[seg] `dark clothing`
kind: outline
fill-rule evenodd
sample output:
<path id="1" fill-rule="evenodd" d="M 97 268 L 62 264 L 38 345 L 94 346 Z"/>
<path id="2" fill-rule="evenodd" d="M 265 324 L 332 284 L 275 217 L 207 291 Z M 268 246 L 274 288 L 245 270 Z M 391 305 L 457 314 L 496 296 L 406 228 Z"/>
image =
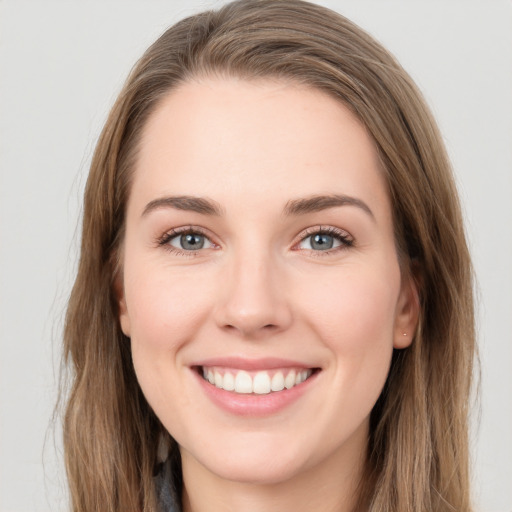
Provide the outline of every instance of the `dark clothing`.
<path id="1" fill-rule="evenodd" d="M 160 512 L 181 512 L 181 508 L 179 504 L 180 501 L 176 490 L 173 485 L 173 475 L 170 458 L 164 463 L 162 463 L 154 479 L 157 498 L 159 504 Z"/>

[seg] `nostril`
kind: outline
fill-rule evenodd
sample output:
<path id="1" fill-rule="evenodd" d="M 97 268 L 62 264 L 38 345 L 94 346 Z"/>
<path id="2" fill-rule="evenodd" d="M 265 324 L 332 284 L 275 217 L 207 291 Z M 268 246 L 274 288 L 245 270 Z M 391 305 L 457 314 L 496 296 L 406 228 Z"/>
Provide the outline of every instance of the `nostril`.
<path id="1" fill-rule="evenodd" d="M 251 325 L 241 325 L 239 326 L 231 324 L 227 324 L 223 326 L 225 330 L 234 331 L 239 331 L 243 334 L 249 336 L 253 335 L 258 331 L 263 331 L 270 332 L 278 330 L 279 326 L 275 324 L 267 324 L 260 327 L 255 326 Z"/>

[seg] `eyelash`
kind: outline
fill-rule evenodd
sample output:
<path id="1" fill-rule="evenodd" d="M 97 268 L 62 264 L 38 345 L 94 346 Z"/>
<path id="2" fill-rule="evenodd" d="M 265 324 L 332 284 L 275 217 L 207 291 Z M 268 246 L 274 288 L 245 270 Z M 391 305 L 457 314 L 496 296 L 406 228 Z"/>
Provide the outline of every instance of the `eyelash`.
<path id="1" fill-rule="evenodd" d="M 294 245 L 294 247 L 306 240 L 306 239 L 315 235 L 328 235 L 340 241 L 340 246 L 325 250 L 321 250 L 303 249 L 309 251 L 309 253 L 315 257 L 322 257 L 331 255 L 340 251 L 342 251 L 354 246 L 354 240 L 346 231 L 330 226 L 314 226 L 307 229 L 299 235 L 299 240 Z"/>
<path id="2" fill-rule="evenodd" d="M 308 238 L 315 235 L 329 235 L 341 242 L 339 246 L 325 250 L 302 249 L 308 251 L 316 257 L 321 257 L 331 255 L 339 251 L 342 251 L 354 246 L 354 240 L 346 231 L 330 226 L 314 226 L 307 229 L 299 235 L 298 241 L 294 243 L 293 247 L 295 247 Z M 215 246 L 216 244 L 210 240 L 210 238 L 202 228 L 195 226 L 184 227 L 173 229 L 165 233 L 156 240 L 157 245 L 169 252 L 180 256 L 191 257 L 197 256 L 201 250 L 181 250 L 169 244 L 169 242 L 178 236 L 190 234 L 195 234 L 203 236 Z"/>
<path id="3" fill-rule="evenodd" d="M 214 245 L 210 238 L 202 228 L 194 226 L 185 227 L 173 229 L 165 233 L 156 240 L 158 246 L 161 246 L 165 250 L 171 253 L 181 256 L 190 257 L 197 256 L 200 250 L 193 250 L 185 251 L 173 246 L 169 242 L 178 236 L 193 234 L 204 236 L 207 239 Z"/>

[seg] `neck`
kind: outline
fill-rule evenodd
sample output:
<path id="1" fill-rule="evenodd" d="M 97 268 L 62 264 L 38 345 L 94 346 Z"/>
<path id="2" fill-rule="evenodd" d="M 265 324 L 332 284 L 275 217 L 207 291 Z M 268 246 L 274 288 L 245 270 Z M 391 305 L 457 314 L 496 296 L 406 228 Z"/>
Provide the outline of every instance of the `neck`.
<path id="1" fill-rule="evenodd" d="M 353 512 L 358 500 L 357 492 L 363 473 L 366 454 L 367 433 L 366 428 L 361 437 L 361 443 L 355 443 L 347 447 L 342 447 L 335 453 L 313 466 L 301 471 L 282 481 L 267 483 L 242 482 L 224 479 L 209 470 L 187 451 L 181 450 L 184 483 L 183 496 L 183 512 L 237 512 L 241 510 L 245 512 L 281 512 L 285 511 L 308 512 L 319 510 L 326 512 Z"/>

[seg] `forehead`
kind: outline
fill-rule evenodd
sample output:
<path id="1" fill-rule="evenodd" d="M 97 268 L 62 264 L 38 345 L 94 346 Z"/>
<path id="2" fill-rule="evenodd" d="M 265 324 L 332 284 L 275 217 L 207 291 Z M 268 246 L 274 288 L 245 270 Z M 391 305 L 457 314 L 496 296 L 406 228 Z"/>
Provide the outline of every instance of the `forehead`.
<path id="1" fill-rule="evenodd" d="M 248 81 L 231 78 L 227 79 L 207 79 L 185 83 L 173 90 L 163 99 L 149 119 L 143 131 L 135 171 L 132 194 L 149 201 L 165 194 L 192 194 L 212 196 L 221 202 L 243 197 L 247 201 L 264 200 L 269 207 L 271 199 L 282 200 L 317 193 L 335 193 L 365 196 L 366 201 L 387 202 L 386 185 L 375 146 L 361 122 L 343 103 L 316 89 L 278 81 Z"/>

